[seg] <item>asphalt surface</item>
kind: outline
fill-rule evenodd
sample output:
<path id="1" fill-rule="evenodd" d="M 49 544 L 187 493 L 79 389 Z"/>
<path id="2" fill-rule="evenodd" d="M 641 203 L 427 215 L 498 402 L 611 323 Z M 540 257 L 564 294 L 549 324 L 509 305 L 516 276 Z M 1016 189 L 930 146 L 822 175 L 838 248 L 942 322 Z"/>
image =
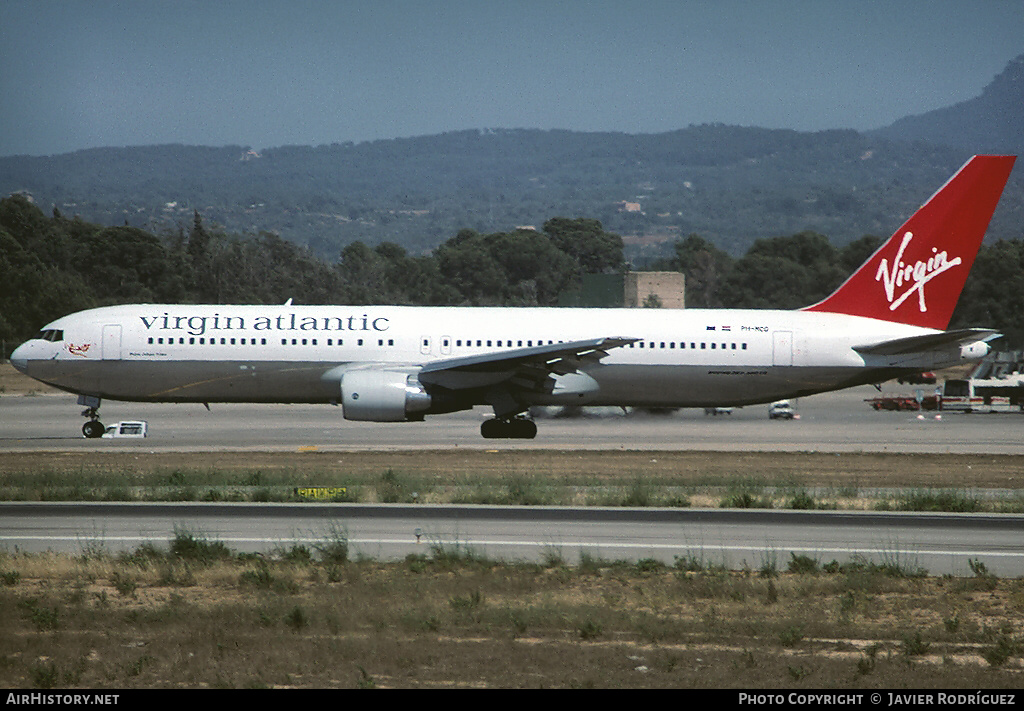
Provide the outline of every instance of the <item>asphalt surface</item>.
<path id="1" fill-rule="evenodd" d="M 344 421 L 340 408 L 327 405 L 211 405 L 209 412 L 201 405 L 147 404 L 106 401 L 100 410 L 105 425 L 125 420 L 146 420 L 149 434 L 145 439 L 83 439 L 81 409 L 72 395 L 0 396 L 0 457 L 4 451 L 144 450 L 149 451 L 286 451 L 314 447 L 323 451 L 418 449 L 465 447 L 488 449 L 594 449 L 749 451 L 902 452 L 1024 454 L 1024 413 L 977 414 L 875 411 L 864 401 L 880 394 L 869 385 L 836 393 L 822 394 L 794 401 L 799 418 L 791 421 L 768 420 L 768 405 L 742 407 L 729 414 L 710 416 L 699 410 L 682 410 L 668 414 L 628 413 L 612 408 L 589 410 L 582 417 L 558 417 L 554 409 L 537 418 L 538 434 L 535 440 L 484 440 L 479 433 L 480 423 L 491 416 L 489 409 L 429 417 L 422 423 L 369 423 Z M 893 391 L 913 396 L 912 386 Z"/>
<path id="2" fill-rule="evenodd" d="M 315 544 L 342 535 L 357 554 L 394 559 L 435 546 L 466 547 L 495 558 L 537 560 L 554 554 L 571 561 L 583 553 L 615 560 L 695 558 L 707 563 L 754 569 L 773 564 L 784 570 L 792 555 L 808 555 L 822 562 L 860 558 L 939 574 L 970 575 L 968 560 L 979 559 L 996 575 L 1024 575 L 1024 516 L 939 515 L 623 509 L 616 510 L 416 506 L 133 504 L 14 504 L 0 504 L 0 549 L 30 552 L 49 549 L 78 552 L 85 548 L 131 549 L 145 542 L 164 543 L 181 530 L 193 531 L 239 550 L 275 550 L 298 542 Z M 462 447 L 488 449 L 911 452 L 1024 454 L 1024 414 L 966 414 L 875 411 L 864 401 L 879 394 L 870 386 L 793 401 L 800 418 L 789 421 L 769 420 L 767 404 L 712 416 L 691 409 L 659 415 L 601 408 L 570 419 L 550 410 L 537 418 L 539 433 L 535 440 L 483 440 L 479 424 L 491 414 L 485 409 L 428 418 L 424 423 L 377 424 L 344 421 L 339 407 L 293 405 L 175 405 L 104 402 L 101 411 L 106 425 L 123 420 L 147 420 L 150 432 L 146 438 L 87 440 L 81 436 L 81 409 L 70 395 L 0 396 L 0 452 L 141 451 L 145 452 L 414 450 Z M 913 395 L 912 387 L 897 392 Z"/>
<path id="3" fill-rule="evenodd" d="M 585 553 L 595 559 L 616 560 L 658 559 L 671 566 L 679 558 L 737 569 L 787 568 L 792 556 L 808 556 L 822 564 L 857 560 L 898 567 L 908 574 L 971 576 L 970 561 L 979 560 L 997 576 L 1024 576 L 1024 516 L 909 514 L 904 513 L 659 509 L 318 504 L 138 504 L 0 503 L 0 548 L 28 552 L 54 550 L 72 553 L 131 550 L 148 541 L 162 547 L 177 534 L 186 533 L 224 544 L 238 552 L 281 552 L 298 543 L 315 548 L 344 539 L 351 557 L 363 555 L 380 560 L 399 560 L 412 553 L 430 554 L 436 546 L 453 554 L 470 552 L 493 559 L 542 561 L 555 556 L 573 564 Z"/>

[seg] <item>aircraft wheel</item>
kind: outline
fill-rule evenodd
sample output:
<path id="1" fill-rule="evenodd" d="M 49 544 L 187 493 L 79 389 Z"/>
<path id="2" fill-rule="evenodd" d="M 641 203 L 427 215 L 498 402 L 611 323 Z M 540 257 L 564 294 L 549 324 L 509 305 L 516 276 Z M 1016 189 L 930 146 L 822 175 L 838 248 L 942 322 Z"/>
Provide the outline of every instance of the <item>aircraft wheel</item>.
<path id="1" fill-rule="evenodd" d="M 481 434 L 484 439 L 491 439 L 502 438 L 506 436 L 503 433 L 502 421 L 497 419 L 485 420 L 481 425 Z"/>
<path id="2" fill-rule="evenodd" d="M 103 435 L 105 428 L 101 422 L 97 420 L 91 420 L 84 424 L 82 429 L 83 433 L 86 438 L 99 438 Z"/>
<path id="3" fill-rule="evenodd" d="M 536 424 L 532 420 L 524 419 L 519 419 L 511 422 L 514 433 L 513 437 L 520 439 L 535 439 L 537 432 Z"/>
<path id="4" fill-rule="evenodd" d="M 536 437 L 537 431 L 536 424 L 531 420 L 523 418 L 515 418 L 511 420 L 492 419 L 481 423 L 481 435 L 487 439 L 532 439 Z"/>

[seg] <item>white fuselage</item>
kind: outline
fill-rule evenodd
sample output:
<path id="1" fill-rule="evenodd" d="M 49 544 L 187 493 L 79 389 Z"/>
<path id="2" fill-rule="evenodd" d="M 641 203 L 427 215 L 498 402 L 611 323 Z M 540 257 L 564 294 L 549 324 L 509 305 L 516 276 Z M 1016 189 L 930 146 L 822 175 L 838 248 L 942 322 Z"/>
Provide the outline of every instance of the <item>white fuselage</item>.
<path id="1" fill-rule="evenodd" d="M 601 337 L 642 339 L 610 350 L 607 356 L 580 368 L 597 386 L 584 392 L 572 391 L 571 404 L 664 407 L 697 407 L 753 404 L 836 389 L 961 362 L 959 347 L 903 356 L 864 356 L 853 347 L 937 331 L 862 317 L 807 311 L 514 308 L 355 306 L 128 305 L 93 309 L 61 318 L 44 327 L 48 337 L 30 340 L 12 353 L 12 362 L 31 376 L 74 393 L 119 400 L 185 402 L 339 402 L 343 373 L 372 365 L 414 373 L 431 362 Z M 554 404 L 571 401 L 557 391 L 532 395 L 530 404 Z"/>

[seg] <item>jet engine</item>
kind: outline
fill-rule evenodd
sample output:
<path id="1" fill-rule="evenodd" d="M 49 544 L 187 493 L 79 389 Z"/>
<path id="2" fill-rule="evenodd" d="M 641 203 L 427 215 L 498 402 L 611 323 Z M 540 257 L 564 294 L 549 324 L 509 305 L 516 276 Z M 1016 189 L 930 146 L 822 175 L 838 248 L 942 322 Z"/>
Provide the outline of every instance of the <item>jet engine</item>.
<path id="1" fill-rule="evenodd" d="M 981 341 L 976 341 L 961 346 L 960 353 L 961 360 L 972 360 L 984 358 L 990 351 L 990 347 L 988 343 Z"/>
<path id="2" fill-rule="evenodd" d="M 432 399 L 419 381 L 417 375 L 404 372 L 373 368 L 348 371 L 342 376 L 341 383 L 343 414 L 346 419 L 364 421 L 389 422 L 420 421 L 431 407 Z"/>

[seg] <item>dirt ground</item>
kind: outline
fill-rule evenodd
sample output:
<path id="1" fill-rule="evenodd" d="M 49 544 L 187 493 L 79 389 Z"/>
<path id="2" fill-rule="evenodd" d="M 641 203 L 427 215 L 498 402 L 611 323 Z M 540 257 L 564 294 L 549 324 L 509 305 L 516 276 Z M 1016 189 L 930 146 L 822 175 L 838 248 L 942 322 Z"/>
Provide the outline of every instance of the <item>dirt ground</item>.
<path id="1" fill-rule="evenodd" d="M 0 460 L 0 474 L 36 470 L 83 472 L 128 470 L 139 473 L 181 470 L 215 470 L 229 472 L 303 473 L 302 480 L 317 472 L 335 480 L 339 477 L 371 478 L 390 470 L 402 475 L 445 481 L 502 479 L 512 475 L 526 478 L 541 477 L 567 484 L 587 485 L 646 478 L 654 484 L 670 484 L 674 486 L 717 486 L 741 484 L 861 490 L 875 488 L 904 488 L 965 489 L 965 482 L 978 489 L 1024 489 L 1024 464 L 1019 456 L 1005 455 L 898 454 L 848 453 L 773 453 L 769 455 L 725 452 L 531 451 L 436 450 L 399 452 L 202 452 L 198 453 L 96 452 L 7 452 Z"/>

